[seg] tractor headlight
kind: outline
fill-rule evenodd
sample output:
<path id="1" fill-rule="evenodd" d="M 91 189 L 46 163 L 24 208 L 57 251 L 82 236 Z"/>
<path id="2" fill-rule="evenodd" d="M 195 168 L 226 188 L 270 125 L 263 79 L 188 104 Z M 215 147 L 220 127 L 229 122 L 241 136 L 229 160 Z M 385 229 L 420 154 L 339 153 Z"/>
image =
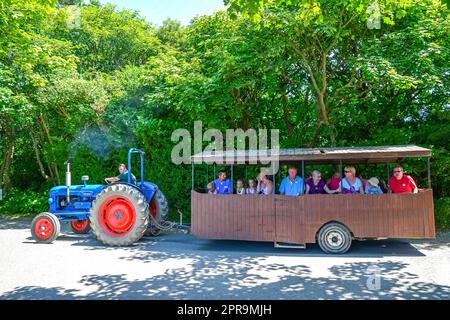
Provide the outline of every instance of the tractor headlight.
<path id="1" fill-rule="evenodd" d="M 48 203 L 50 206 L 53 202 L 53 198 L 48 198 Z"/>

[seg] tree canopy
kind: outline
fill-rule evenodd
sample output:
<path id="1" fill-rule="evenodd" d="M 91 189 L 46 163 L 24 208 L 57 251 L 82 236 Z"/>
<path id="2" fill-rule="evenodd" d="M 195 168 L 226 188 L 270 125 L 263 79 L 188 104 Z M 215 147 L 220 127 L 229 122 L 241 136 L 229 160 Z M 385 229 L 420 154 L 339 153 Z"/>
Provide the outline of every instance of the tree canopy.
<path id="1" fill-rule="evenodd" d="M 179 127 L 192 131 L 194 121 L 201 120 L 205 128 L 279 129 L 281 147 L 311 147 L 416 144 L 433 149 L 432 176 L 441 226 L 448 227 L 450 202 L 449 188 L 450 86 L 450 22 L 447 3 L 437 0 L 225 0 L 228 10 L 194 18 L 187 27 L 169 19 L 158 27 L 143 19 L 138 12 L 92 1 L 20 0 L 0 0 L 0 187 L 4 190 L 5 200 L 0 203 L 0 212 L 34 212 L 45 208 L 48 188 L 63 182 L 64 161 L 72 158 L 74 177 L 88 174 L 94 183 L 115 172 L 117 163 L 124 161 L 129 146 L 146 150 L 146 178 L 158 184 L 168 197 L 172 212 L 189 210 L 190 170 L 170 162 L 172 132 Z M 426 180 L 426 163 L 405 162 L 408 171 L 422 184 Z"/>

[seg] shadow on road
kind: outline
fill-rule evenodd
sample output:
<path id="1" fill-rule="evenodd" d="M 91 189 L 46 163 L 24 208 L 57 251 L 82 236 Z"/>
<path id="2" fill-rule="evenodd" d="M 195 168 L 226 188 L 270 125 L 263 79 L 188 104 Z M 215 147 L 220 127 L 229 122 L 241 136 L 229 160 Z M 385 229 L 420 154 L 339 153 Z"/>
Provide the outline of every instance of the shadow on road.
<path id="1" fill-rule="evenodd" d="M 353 257 L 403 257 L 419 257 L 425 255 L 409 242 L 405 240 L 378 240 L 354 241 L 351 248 L 346 254 L 338 255 L 331 255 L 323 253 L 317 244 L 308 244 L 306 249 L 297 249 L 275 248 L 272 242 L 237 241 L 235 240 L 214 240 L 200 239 L 190 234 L 174 233 L 170 233 L 161 235 L 157 237 L 144 237 L 137 243 L 128 247 L 121 247 L 121 249 L 135 251 L 174 251 L 195 250 L 200 253 L 209 252 L 225 252 L 229 254 L 261 255 L 282 256 L 321 257 L 346 258 Z M 82 246 L 89 250 L 114 250 L 117 248 L 104 245 L 100 242 L 91 234 L 82 235 L 71 233 L 69 227 L 63 226 L 62 228 L 63 232 L 56 241 L 69 241 L 74 246 Z M 421 248 L 432 250 L 438 249 L 449 244 L 445 242 L 431 243 L 428 241 L 421 244 Z M 23 243 L 41 245 L 36 243 L 30 235 Z"/>
<path id="2" fill-rule="evenodd" d="M 6 218 L 0 217 L 0 230 L 14 230 L 25 229 L 29 229 L 32 221 L 32 218 Z"/>
<path id="3" fill-rule="evenodd" d="M 163 261 L 170 259 L 186 259 L 190 260 L 184 268 L 171 269 L 163 274 L 141 280 L 129 279 L 125 274 L 105 275 L 84 275 L 78 283 L 83 286 L 83 292 L 59 287 L 50 288 L 29 286 L 20 287 L 3 295 L 1 299 L 202 299 L 316 299 L 320 297 L 329 299 L 450 299 L 450 287 L 422 282 L 416 282 L 417 276 L 405 271 L 407 264 L 393 261 L 375 263 L 380 275 L 380 286 L 374 289 L 368 289 L 367 281 L 371 275 L 368 271 L 374 264 L 369 262 L 346 263 L 329 269 L 331 276 L 323 277 L 313 277 L 309 268 L 303 265 L 293 265 L 288 268 L 283 264 L 269 263 L 263 258 L 245 257 L 247 258 L 221 256 L 216 259 L 210 259 L 191 254 L 151 252 L 136 258 L 144 260 Z"/>
<path id="4" fill-rule="evenodd" d="M 311 260 L 299 260 L 298 257 L 339 258 L 420 257 L 424 255 L 407 241 L 371 241 L 355 242 L 352 248 L 347 254 L 340 256 L 323 254 L 316 245 L 309 245 L 306 250 L 274 248 L 272 243 L 199 239 L 193 236 L 180 233 L 165 234 L 155 238 L 147 237 L 130 247 L 115 248 L 102 245 L 92 234 L 80 235 L 65 232 L 57 241 L 67 241 L 73 246 L 80 246 L 85 250 L 122 250 L 123 255 L 119 259 L 152 268 L 156 263 L 171 267 L 164 269 L 161 274 L 138 279 L 126 274 L 111 274 L 107 275 L 89 274 L 82 276 L 76 288 L 24 286 L 18 287 L 0 296 L 0 299 L 318 299 L 407 299 L 450 299 L 450 286 L 436 284 L 422 281 L 419 276 L 407 270 L 409 264 L 401 261 L 345 261 L 334 263 L 320 272 L 311 269 Z M 444 242 L 430 243 L 429 250 L 436 250 L 449 244 Z M 379 279 L 379 287 L 369 287 L 367 282 L 375 276 Z M 30 238 L 24 242 L 36 245 Z"/>
<path id="5" fill-rule="evenodd" d="M 155 237 L 145 237 L 139 242 L 129 247 L 125 247 L 124 250 L 141 251 L 149 251 L 147 250 L 167 252 L 174 251 L 194 250 L 200 253 L 211 252 L 224 252 L 231 254 L 284 256 L 319 257 L 347 258 L 350 257 L 384 257 L 395 256 L 418 257 L 425 255 L 407 241 L 401 240 L 380 240 L 354 241 L 350 250 L 346 254 L 340 255 L 331 255 L 323 253 L 317 244 L 308 244 L 306 249 L 297 249 L 275 248 L 272 242 L 239 241 L 233 240 L 214 240 L 200 239 L 190 234 L 174 233 L 170 233 Z M 57 241 L 73 241 L 73 246 L 85 246 L 87 250 L 113 250 L 116 248 L 103 245 L 91 235 L 74 235 L 69 233 L 59 237 Z M 438 249 L 439 245 L 435 245 L 432 249 Z M 443 242 L 441 245 L 447 245 Z"/>

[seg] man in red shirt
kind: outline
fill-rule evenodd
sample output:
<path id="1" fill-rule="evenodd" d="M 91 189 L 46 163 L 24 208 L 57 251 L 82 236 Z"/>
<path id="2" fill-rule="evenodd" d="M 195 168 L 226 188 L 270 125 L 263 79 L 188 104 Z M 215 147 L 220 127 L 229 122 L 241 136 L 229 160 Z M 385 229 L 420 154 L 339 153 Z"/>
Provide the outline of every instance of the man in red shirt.
<path id="1" fill-rule="evenodd" d="M 402 167 L 397 165 L 394 169 L 393 174 L 393 178 L 392 176 L 389 180 L 390 188 L 390 192 L 393 193 L 418 193 L 418 189 L 416 184 L 412 177 L 408 175 L 405 175 Z"/>

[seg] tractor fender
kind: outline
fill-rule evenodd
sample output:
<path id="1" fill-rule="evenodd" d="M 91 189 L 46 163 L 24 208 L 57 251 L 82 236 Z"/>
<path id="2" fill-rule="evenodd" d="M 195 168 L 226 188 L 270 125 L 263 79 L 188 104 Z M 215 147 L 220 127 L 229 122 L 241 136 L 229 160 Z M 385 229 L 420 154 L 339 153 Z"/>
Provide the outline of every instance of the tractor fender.
<path id="1" fill-rule="evenodd" d="M 148 203 L 149 202 L 153 199 L 153 198 L 158 189 L 158 186 L 155 184 L 151 182 L 143 182 L 141 186 L 140 186 L 143 193 Z"/>
<path id="2" fill-rule="evenodd" d="M 144 182 L 141 186 L 141 183 L 138 183 L 138 185 L 136 185 L 120 181 L 122 182 L 116 182 L 106 185 L 105 185 L 103 189 L 107 188 L 107 187 L 112 185 L 119 184 L 126 185 L 134 188 L 143 194 L 147 202 L 149 203 L 152 199 L 158 189 L 157 185 L 151 182 Z"/>

